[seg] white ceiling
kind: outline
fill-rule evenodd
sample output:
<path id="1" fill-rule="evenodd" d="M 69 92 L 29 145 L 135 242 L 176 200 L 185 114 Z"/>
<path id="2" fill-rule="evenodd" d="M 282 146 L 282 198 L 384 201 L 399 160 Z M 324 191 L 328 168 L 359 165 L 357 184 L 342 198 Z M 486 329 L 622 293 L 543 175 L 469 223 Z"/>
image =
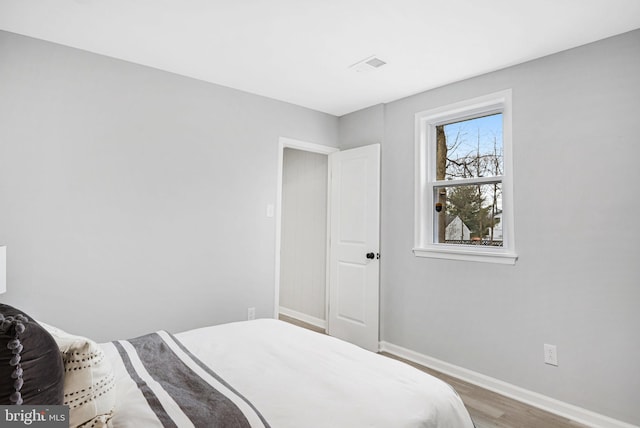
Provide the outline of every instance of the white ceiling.
<path id="1" fill-rule="evenodd" d="M 258 94 L 339 116 L 369 106 L 393 100 L 432 88 L 632 30 L 640 27 L 640 0 L 226 0 L 0 0 L 0 29 L 54 42 Z M 389 64 L 369 73 L 358 73 L 349 66 L 374 54 Z"/>

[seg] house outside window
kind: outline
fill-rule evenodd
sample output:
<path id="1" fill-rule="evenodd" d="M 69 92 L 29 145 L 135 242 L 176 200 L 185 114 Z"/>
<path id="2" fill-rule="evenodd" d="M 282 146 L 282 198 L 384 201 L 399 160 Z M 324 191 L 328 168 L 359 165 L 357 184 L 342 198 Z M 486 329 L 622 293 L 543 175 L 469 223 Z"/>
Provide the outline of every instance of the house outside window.
<path id="1" fill-rule="evenodd" d="M 516 261 L 513 228 L 512 157 L 511 128 L 511 90 L 501 92 L 417 113 L 416 123 L 415 242 L 414 252 L 416 256 L 512 264 Z"/>

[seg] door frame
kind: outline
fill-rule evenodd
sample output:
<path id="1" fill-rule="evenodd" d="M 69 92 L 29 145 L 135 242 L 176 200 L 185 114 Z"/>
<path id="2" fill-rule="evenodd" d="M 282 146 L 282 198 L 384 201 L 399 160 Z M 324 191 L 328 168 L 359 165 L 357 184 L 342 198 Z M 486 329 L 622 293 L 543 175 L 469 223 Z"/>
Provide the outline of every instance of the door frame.
<path id="1" fill-rule="evenodd" d="M 278 150 L 277 185 L 275 219 L 275 273 L 274 318 L 277 319 L 279 314 L 281 246 L 282 217 L 281 213 L 282 205 L 282 192 L 284 165 L 284 149 L 289 148 L 326 155 L 339 151 L 340 149 L 333 147 L 308 142 L 285 137 L 279 137 Z M 330 218 L 327 214 L 327 242 L 326 248 L 327 254 L 325 270 L 327 271 L 325 285 L 325 320 L 327 324 L 326 328 L 328 332 L 328 306 L 329 262 Z M 328 214 L 330 207 L 330 186 L 331 178 L 329 173 L 328 173 L 327 182 L 327 196 L 328 194 L 327 206 Z M 329 162 L 327 162 L 328 172 L 330 170 Z"/>

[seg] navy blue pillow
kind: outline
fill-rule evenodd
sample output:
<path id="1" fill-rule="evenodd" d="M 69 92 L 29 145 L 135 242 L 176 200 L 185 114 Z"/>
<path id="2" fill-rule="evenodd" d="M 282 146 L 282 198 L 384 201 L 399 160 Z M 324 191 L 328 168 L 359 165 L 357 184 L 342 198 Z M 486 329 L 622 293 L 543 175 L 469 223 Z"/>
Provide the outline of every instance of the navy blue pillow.
<path id="1" fill-rule="evenodd" d="M 29 316 L 17 309 L 5 304 L 0 304 L 0 405 L 16 405 L 20 404 L 37 405 L 63 405 L 64 384 L 64 367 L 60 351 L 53 337 L 43 328 Z"/>

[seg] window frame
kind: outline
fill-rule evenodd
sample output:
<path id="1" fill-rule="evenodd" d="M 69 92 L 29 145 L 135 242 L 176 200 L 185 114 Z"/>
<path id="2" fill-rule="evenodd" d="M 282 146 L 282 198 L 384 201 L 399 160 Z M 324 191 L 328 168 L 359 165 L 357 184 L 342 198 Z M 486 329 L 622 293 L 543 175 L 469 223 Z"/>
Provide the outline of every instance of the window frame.
<path id="1" fill-rule="evenodd" d="M 517 257 L 515 250 L 514 227 L 512 149 L 512 90 L 509 89 L 415 113 L 415 195 L 414 254 L 418 257 L 423 257 L 507 264 L 515 264 Z M 434 193 L 436 188 L 464 184 L 474 184 L 500 179 L 502 186 L 502 211 L 503 247 L 492 247 L 439 243 L 435 241 Z M 472 179 L 435 181 L 436 139 L 436 126 L 470 119 L 502 112 L 503 126 L 503 164 L 504 172 L 502 176 L 484 177 Z"/>

